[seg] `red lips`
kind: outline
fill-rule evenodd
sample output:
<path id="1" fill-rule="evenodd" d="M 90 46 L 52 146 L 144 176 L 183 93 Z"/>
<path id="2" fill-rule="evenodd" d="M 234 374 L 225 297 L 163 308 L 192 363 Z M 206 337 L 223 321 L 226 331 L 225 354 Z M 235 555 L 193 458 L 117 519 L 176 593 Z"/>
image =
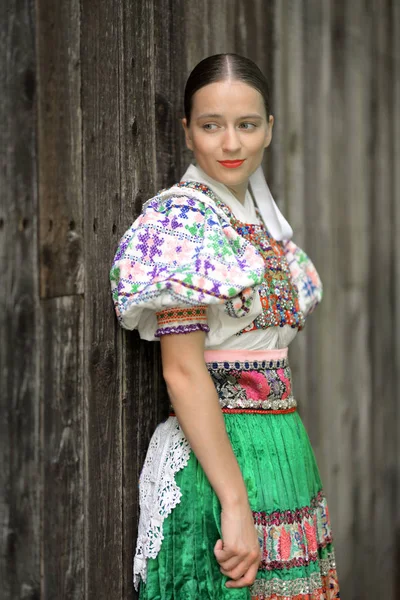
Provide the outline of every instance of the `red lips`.
<path id="1" fill-rule="evenodd" d="M 218 161 L 221 165 L 227 168 L 237 168 L 241 166 L 244 162 L 245 159 L 241 160 L 232 160 Z"/>

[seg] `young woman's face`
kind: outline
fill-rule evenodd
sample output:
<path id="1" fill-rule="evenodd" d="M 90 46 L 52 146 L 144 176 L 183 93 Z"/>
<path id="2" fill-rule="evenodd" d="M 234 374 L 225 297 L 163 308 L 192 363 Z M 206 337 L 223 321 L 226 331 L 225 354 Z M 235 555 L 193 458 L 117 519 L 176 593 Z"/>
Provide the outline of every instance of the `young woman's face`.
<path id="1" fill-rule="evenodd" d="M 206 85 L 195 93 L 192 99 L 192 108 L 190 125 L 183 119 L 187 147 L 192 150 L 198 164 L 207 175 L 225 185 L 243 202 L 248 179 L 261 163 L 264 151 L 271 141 L 273 122 L 272 115 L 268 123 L 263 98 L 256 89 L 240 81 L 225 80 Z"/>

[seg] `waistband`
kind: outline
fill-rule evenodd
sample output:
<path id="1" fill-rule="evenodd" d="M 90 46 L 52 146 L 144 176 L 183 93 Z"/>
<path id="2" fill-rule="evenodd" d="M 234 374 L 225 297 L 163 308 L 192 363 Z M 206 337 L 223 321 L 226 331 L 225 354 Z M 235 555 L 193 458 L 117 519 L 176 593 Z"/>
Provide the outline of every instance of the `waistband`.
<path id="1" fill-rule="evenodd" d="M 219 402 L 222 412 L 234 414 L 248 413 L 267 414 L 282 414 L 294 412 L 297 407 L 297 403 L 292 393 L 292 383 L 291 372 L 288 361 L 288 348 L 269 350 L 206 350 L 204 354 L 205 362 L 218 394 Z M 174 416 L 172 407 L 169 415 Z"/>

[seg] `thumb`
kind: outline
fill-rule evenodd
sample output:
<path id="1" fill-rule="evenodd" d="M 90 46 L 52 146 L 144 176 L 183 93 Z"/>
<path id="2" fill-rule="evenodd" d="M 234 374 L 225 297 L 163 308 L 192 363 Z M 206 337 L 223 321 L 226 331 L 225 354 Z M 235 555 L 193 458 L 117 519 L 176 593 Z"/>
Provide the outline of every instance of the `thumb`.
<path id="1" fill-rule="evenodd" d="M 223 549 L 223 543 L 222 539 L 218 539 L 214 547 L 214 554 L 216 554 L 222 551 Z"/>

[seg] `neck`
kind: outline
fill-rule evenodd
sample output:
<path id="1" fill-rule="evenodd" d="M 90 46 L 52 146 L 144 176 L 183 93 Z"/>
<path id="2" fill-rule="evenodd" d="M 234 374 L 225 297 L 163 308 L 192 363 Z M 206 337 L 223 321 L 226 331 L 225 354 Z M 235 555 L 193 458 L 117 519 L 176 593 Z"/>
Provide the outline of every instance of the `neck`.
<path id="1" fill-rule="evenodd" d="M 247 182 L 243 184 L 234 188 L 232 188 L 228 186 L 226 186 L 233 195 L 244 205 L 246 192 L 247 190 L 248 184 Z"/>

